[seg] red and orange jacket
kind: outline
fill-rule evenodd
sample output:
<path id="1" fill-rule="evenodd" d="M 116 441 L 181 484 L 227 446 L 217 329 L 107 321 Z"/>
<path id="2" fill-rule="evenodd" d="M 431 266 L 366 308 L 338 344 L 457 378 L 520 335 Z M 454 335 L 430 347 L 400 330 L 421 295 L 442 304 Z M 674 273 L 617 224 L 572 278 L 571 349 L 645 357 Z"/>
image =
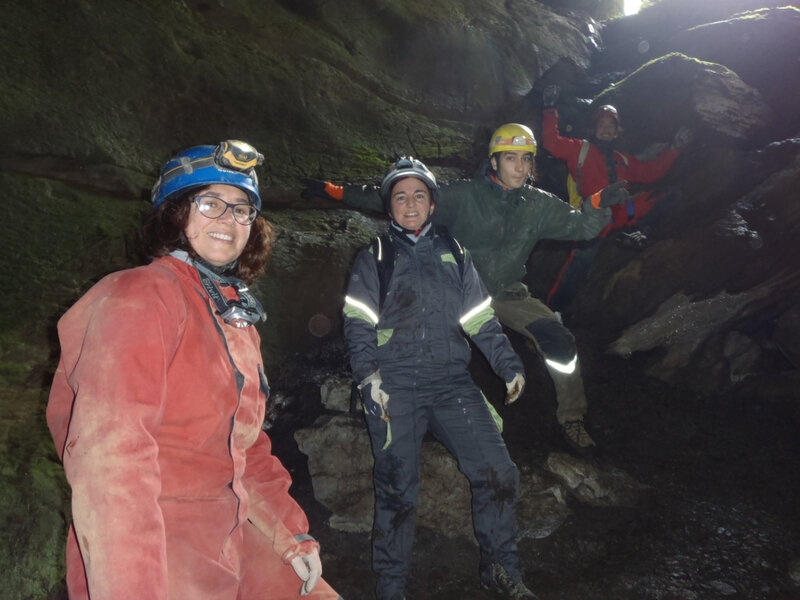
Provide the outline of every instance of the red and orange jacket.
<path id="1" fill-rule="evenodd" d="M 259 336 L 254 327 L 238 328 L 224 323 L 214 310 L 193 267 L 172 257 L 163 257 L 146 266 L 108 275 L 84 295 L 58 322 L 61 356 L 47 406 L 47 421 L 72 490 L 73 531 L 69 539 L 67 577 L 73 590 L 88 587 L 92 600 L 139 598 L 151 600 L 186 597 L 189 589 L 174 590 L 180 567 L 193 586 L 214 580 L 216 572 L 227 577 L 242 565 L 242 526 L 249 520 L 268 538 L 279 561 L 299 545 L 294 536 L 309 531 L 305 514 L 287 492 L 292 478 L 271 451 L 270 441 L 262 428 L 268 390 L 260 353 Z M 199 564 L 203 575 L 185 574 Z M 217 597 L 207 590 L 208 596 L 192 591 L 192 597 Z"/>
<path id="2" fill-rule="evenodd" d="M 590 145 L 583 164 L 578 175 L 578 161 L 584 139 L 562 137 L 558 130 L 558 113 L 556 109 L 551 108 L 543 110 L 542 131 L 542 146 L 555 157 L 566 161 L 569 172 L 579 185 L 579 193 L 584 198 L 588 198 L 610 184 L 605 156 L 595 144 Z M 673 148 L 666 148 L 653 160 L 643 161 L 630 154 L 615 150 L 614 159 L 617 181 L 625 180 L 631 183 L 650 183 L 663 177 L 669 170 L 679 155 L 679 151 Z M 634 223 L 651 209 L 654 203 L 648 194 L 640 194 L 633 197 L 633 206 L 617 205 L 611 206 L 612 220 L 601 236 L 609 229 L 613 229 Z"/>

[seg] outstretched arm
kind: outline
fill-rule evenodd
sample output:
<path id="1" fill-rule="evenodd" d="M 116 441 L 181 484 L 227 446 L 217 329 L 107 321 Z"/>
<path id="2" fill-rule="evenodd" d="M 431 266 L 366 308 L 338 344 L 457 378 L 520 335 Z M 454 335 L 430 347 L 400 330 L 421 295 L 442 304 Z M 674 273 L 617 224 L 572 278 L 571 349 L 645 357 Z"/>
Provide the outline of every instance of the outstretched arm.
<path id="1" fill-rule="evenodd" d="M 542 146 L 555 157 L 566 161 L 570 172 L 574 176 L 577 171 L 577 163 L 580 150 L 584 140 L 576 138 L 564 137 L 560 135 L 558 128 L 558 111 L 554 108 L 546 108 L 542 114 Z"/>
<path id="2" fill-rule="evenodd" d="M 597 202 L 587 201 L 581 210 L 576 210 L 556 196 L 542 190 L 535 189 L 536 201 L 532 210 L 527 215 L 528 220 L 537 230 L 539 238 L 557 240 L 586 240 L 594 238 L 608 224 L 611 213 L 607 207 L 599 203 L 600 198 L 598 193 Z"/>
<path id="3" fill-rule="evenodd" d="M 329 181 L 307 178 L 303 180 L 305 187 L 301 192 L 301 197 L 309 201 L 324 200 L 328 201 L 341 202 L 350 207 L 362 210 L 368 210 L 376 212 L 383 212 L 383 204 L 377 187 L 365 185 L 337 185 Z"/>

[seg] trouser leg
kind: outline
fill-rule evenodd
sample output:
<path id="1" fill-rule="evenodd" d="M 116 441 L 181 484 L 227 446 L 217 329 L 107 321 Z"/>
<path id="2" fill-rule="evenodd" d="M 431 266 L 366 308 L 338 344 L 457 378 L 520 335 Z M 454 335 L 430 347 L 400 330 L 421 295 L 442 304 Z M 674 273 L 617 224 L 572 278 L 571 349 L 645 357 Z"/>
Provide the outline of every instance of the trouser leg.
<path id="1" fill-rule="evenodd" d="M 531 341 L 544 361 L 555 387 L 557 406 L 557 420 L 562 425 L 568 421 L 582 419 L 587 409 L 587 402 L 584 389 L 574 336 L 540 300 L 530 297 L 519 300 L 495 300 L 493 304 L 496 314 L 502 324 L 523 335 Z"/>
<path id="2" fill-rule="evenodd" d="M 578 243 L 562 267 L 557 281 L 548 294 L 548 304 L 553 311 L 564 311 L 576 296 L 589 271 L 591 265 L 596 256 L 599 245 L 599 240 L 596 239 Z"/>
<path id="3" fill-rule="evenodd" d="M 588 406 L 580 370 L 580 362 L 576 354 L 575 360 L 574 371 L 569 374 L 563 373 L 554 367 L 546 363 L 549 374 L 554 384 L 557 402 L 556 416 L 558 423 L 562 425 L 569 421 L 582 420 L 586 413 Z"/>
<path id="4" fill-rule="evenodd" d="M 381 600 L 397 597 L 403 592 L 411 562 L 420 478 L 419 455 L 423 437 L 427 429 L 426 408 L 418 408 L 410 414 L 391 415 L 391 443 L 384 449 L 388 434 L 387 424 L 371 414 L 366 416 L 374 459 L 373 477 L 375 492 L 375 508 L 373 528 L 373 568 L 378 575 L 377 596 Z"/>
<path id="5" fill-rule="evenodd" d="M 499 430 L 478 388 L 470 381 L 464 384 L 454 386 L 437 395 L 429 427 L 431 431 L 457 459 L 461 471 L 469 480 L 471 490 L 473 524 L 481 555 L 480 573 L 489 577 L 489 570 L 492 564 L 501 564 L 516 581 L 521 578 L 517 546 L 517 529 L 515 507 L 519 482 L 519 472 L 509 455 Z"/>

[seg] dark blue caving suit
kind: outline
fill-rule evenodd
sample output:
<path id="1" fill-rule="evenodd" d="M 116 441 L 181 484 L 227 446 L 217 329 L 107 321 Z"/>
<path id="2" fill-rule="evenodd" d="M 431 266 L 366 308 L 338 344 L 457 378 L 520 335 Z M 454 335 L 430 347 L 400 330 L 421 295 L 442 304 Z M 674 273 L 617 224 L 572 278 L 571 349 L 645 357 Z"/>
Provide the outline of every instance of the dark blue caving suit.
<path id="1" fill-rule="evenodd" d="M 495 372 L 507 382 L 524 369 L 494 314 L 490 298 L 473 265 L 468 251 L 462 266 L 455 260 L 448 241 L 431 227 L 414 242 L 391 225 L 390 232 L 396 261 L 381 308 L 377 261 L 368 247 L 357 255 L 350 276 L 344 313 L 344 329 L 355 379 L 360 382 L 379 369 L 383 382 L 382 389 L 389 394 L 390 425 L 381 420 L 368 392 L 364 394 L 367 421 L 375 461 L 374 480 L 376 499 L 373 533 L 373 567 L 378 575 L 377 594 L 379 599 L 402 598 L 411 560 L 420 476 L 420 450 L 424 434 L 429 430 L 455 456 L 471 487 L 473 523 L 481 551 L 481 575 L 484 580 L 491 564 L 500 563 L 515 580 L 521 577 L 517 552 L 515 505 L 520 474 L 509 456 L 492 410 L 469 375 L 470 348 L 465 332 L 486 356 Z"/>

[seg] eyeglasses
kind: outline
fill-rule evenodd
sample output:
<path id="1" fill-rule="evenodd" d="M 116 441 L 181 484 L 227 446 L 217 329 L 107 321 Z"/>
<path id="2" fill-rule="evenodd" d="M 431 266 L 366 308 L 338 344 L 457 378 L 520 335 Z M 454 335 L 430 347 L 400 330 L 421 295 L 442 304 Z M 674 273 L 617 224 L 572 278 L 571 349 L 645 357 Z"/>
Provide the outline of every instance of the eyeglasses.
<path id="1" fill-rule="evenodd" d="M 253 223 L 260 212 L 251 204 L 230 204 L 214 196 L 199 195 L 192 199 L 199 211 L 204 216 L 211 219 L 216 219 L 221 218 L 224 214 L 230 207 L 234 220 L 241 225 L 249 225 Z"/>

